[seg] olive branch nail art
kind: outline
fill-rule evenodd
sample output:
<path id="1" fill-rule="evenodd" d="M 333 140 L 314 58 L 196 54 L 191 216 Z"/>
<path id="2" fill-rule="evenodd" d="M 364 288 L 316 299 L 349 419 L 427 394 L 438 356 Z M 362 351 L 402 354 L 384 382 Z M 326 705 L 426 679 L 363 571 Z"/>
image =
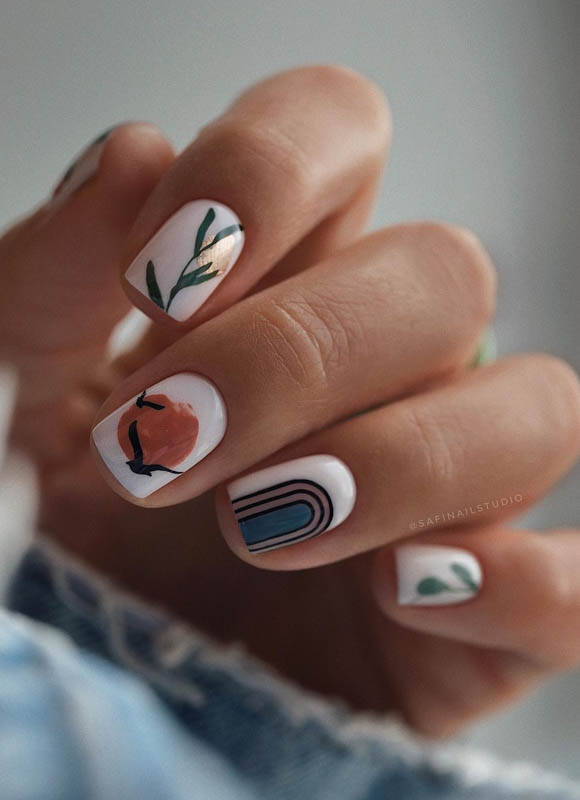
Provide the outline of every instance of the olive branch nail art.
<path id="1" fill-rule="evenodd" d="M 453 572 L 460 580 L 463 585 L 459 587 L 455 587 L 436 577 L 432 576 L 426 577 L 419 581 L 416 587 L 417 594 L 420 596 L 428 596 L 437 595 L 445 592 L 452 593 L 459 593 L 463 594 L 467 591 L 471 593 L 476 593 L 479 588 L 479 583 L 468 568 L 461 564 L 455 562 L 450 564 L 450 568 Z"/>
<path id="2" fill-rule="evenodd" d="M 211 269 L 213 265 L 213 260 L 208 260 L 204 263 L 199 263 L 198 259 L 205 253 L 211 254 L 211 249 L 221 241 L 243 229 L 241 224 L 230 225 L 217 232 L 209 242 L 206 235 L 216 216 L 215 208 L 210 207 L 207 212 L 197 231 L 192 255 L 182 268 L 176 282 L 171 288 L 166 303 L 164 300 L 157 280 L 154 262 L 150 259 L 147 263 L 146 270 L 146 283 L 149 296 L 152 301 L 164 311 L 168 311 L 177 294 L 185 288 L 200 284 L 213 279 L 222 274 L 224 270 L 219 268 Z M 197 262 L 196 268 L 188 272 L 188 267 Z"/>
<path id="3" fill-rule="evenodd" d="M 398 547 L 395 552 L 395 557 L 397 576 L 397 597 L 399 605 L 441 605 L 461 603 L 477 594 L 481 588 L 483 577 L 481 567 L 476 557 L 470 551 L 443 545 L 409 544 Z"/>

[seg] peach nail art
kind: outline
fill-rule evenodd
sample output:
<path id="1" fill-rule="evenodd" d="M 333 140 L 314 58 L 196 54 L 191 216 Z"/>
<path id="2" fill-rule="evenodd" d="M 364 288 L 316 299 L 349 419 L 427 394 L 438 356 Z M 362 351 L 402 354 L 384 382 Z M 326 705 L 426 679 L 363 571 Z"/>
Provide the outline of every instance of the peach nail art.
<path id="1" fill-rule="evenodd" d="M 201 376 L 189 373 L 180 373 L 160 381 L 127 402 L 96 425 L 92 432 L 92 437 L 102 459 L 114 476 L 128 492 L 139 498 L 147 497 L 198 463 L 216 447 L 224 436 L 226 425 L 226 412 L 223 399 L 213 384 Z"/>

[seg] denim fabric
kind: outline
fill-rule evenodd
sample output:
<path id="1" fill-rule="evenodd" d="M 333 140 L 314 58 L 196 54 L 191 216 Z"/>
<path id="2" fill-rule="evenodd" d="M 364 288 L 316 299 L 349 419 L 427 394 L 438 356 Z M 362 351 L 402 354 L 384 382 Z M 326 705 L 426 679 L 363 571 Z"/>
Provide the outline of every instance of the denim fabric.
<path id="1" fill-rule="evenodd" d="M 234 647 L 220 647 L 165 614 L 123 594 L 48 547 L 29 552 L 13 584 L 9 603 L 14 610 L 67 632 L 79 648 L 65 644 L 63 637 L 4 614 L 0 620 L 0 793 L 1 800 L 66 800 L 136 798 L 147 800 L 170 798 L 267 798 L 273 800 L 375 800 L 390 798 L 397 800 L 514 800 L 569 800 L 580 796 L 577 788 L 529 767 L 504 767 L 483 756 L 451 748 L 429 748 L 418 743 L 392 721 L 364 718 L 295 689 Z"/>
<path id="2" fill-rule="evenodd" d="M 0 610 L 0 797 L 5 800 L 60 800 L 152 798 L 170 800 L 218 798 L 222 800 L 250 800 L 254 795 L 245 791 L 241 780 L 226 763 L 194 737 L 187 737 L 153 695 L 139 683 L 108 663 L 73 648 L 59 634 Z"/>

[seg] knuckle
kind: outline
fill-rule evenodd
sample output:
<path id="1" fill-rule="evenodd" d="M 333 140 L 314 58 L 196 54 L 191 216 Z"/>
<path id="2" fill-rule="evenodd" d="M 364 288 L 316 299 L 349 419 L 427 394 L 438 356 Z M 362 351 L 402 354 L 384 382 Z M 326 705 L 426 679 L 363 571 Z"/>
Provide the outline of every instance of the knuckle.
<path id="1" fill-rule="evenodd" d="M 351 351 L 353 346 L 354 324 L 344 320 L 341 308 L 335 309 L 326 301 L 314 297 L 308 298 L 296 294 L 292 297 L 274 298 L 259 310 L 261 333 L 268 349 L 277 363 L 299 388 L 308 391 L 311 396 L 317 391 L 328 389 L 329 384 L 335 382 L 338 373 L 342 373 L 351 361 Z"/>
<path id="2" fill-rule="evenodd" d="M 518 366 L 526 371 L 530 387 L 529 391 L 536 399 L 542 411 L 542 425 L 551 431 L 552 441 L 562 449 L 577 455 L 580 451 L 580 380 L 573 368 L 561 358 L 548 354 L 536 354 L 532 356 L 523 356 L 517 360 Z"/>
<path id="3" fill-rule="evenodd" d="M 564 413 L 562 417 L 570 440 L 575 443 L 576 449 L 580 449 L 580 380 L 578 375 L 572 367 L 562 359 L 554 356 L 543 356 L 544 369 L 547 373 L 547 377 L 552 387 L 556 387 L 563 406 Z"/>
<path id="4" fill-rule="evenodd" d="M 566 659 L 570 644 L 561 637 L 561 630 L 566 620 L 576 620 L 580 610 L 575 575 L 557 549 L 553 548 L 538 535 L 535 548 L 529 548 L 530 563 L 524 566 L 535 579 L 529 583 L 529 596 L 527 602 L 530 614 L 530 624 L 517 627 L 514 631 L 515 643 L 519 650 L 531 656 L 540 665 L 546 668 L 556 666 Z M 573 647 L 574 657 L 577 659 L 577 647 Z"/>
<path id="5" fill-rule="evenodd" d="M 211 143 L 212 151 L 220 153 L 220 161 L 226 161 L 225 169 L 236 173 L 242 181 L 249 181 L 258 193 L 275 185 L 295 196 L 301 196 L 310 190 L 312 179 L 312 169 L 307 156 L 297 141 L 286 134 L 280 129 L 257 118 L 241 117 L 224 117 L 205 129 L 204 134 Z M 264 186 L 256 185 L 260 181 L 264 181 Z"/>
<path id="6" fill-rule="evenodd" d="M 573 577 L 570 572 L 569 565 L 547 548 L 543 548 L 542 559 L 542 568 L 538 577 L 538 584 L 536 588 L 538 595 L 538 607 L 544 609 L 553 608 L 557 616 L 573 608 L 577 612 L 577 591 Z"/>
<path id="7" fill-rule="evenodd" d="M 285 323 L 278 318 L 275 308 L 265 307 L 254 311 L 250 318 L 246 333 L 250 340 L 248 351 L 253 357 L 253 372 L 259 377 L 266 371 L 269 377 L 273 373 L 280 374 L 292 384 L 300 389 L 304 388 L 308 382 L 308 374 L 304 367 L 300 352 L 295 347 L 288 337 L 285 330 Z"/>
<path id="8" fill-rule="evenodd" d="M 400 410 L 404 417 L 399 430 L 404 431 L 403 441 L 407 443 L 407 458 L 417 472 L 416 481 L 420 484 L 418 491 L 423 487 L 427 490 L 434 485 L 454 485 L 463 468 L 464 456 L 459 439 L 453 436 L 451 426 L 442 426 L 431 412 L 415 403 L 411 402 L 401 406 Z M 413 452 L 408 452 L 409 445 Z"/>
<path id="9" fill-rule="evenodd" d="M 441 222 L 424 222 L 417 224 L 424 246 L 432 252 L 439 269 L 439 275 L 451 291 L 458 295 L 467 317 L 478 331 L 491 320 L 495 310 L 496 284 L 496 271 L 485 249 L 477 237 L 470 231 L 461 227 Z"/>
<path id="10" fill-rule="evenodd" d="M 386 145 L 390 136 L 392 123 L 390 108 L 386 97 L 381 89 L 367 77 L 356 71 L 345 66 L 332 64 L 317 64 L 304 69 L 310 80 L 316 82 L 325 95 L 341 106 L 346 106 L 359 117 L 361 125 L 376 132 Z"/>

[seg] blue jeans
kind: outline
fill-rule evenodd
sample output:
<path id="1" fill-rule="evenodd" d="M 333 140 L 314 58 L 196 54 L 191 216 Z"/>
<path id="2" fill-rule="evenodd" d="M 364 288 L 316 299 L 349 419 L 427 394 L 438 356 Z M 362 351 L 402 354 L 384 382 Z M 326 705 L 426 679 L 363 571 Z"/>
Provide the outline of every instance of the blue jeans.
<path id="1" fill-rule="evenodd" d="M 8 611 L 0 611 L 0 800 L 173 800 L 177 798 L 299 800 L 464 800 L 525 800 L 568 800 L 580 796 L 578 788 L 532 768 L 527 770 L 498 764 L 484 756 L 456 748 L 423 746 L 393 720 L 364 717 L 293 687 L 235 646 L 220 646 L 162 612 L 123 593 L 68 558 L 57 549 L 43 543 L 27 554 L 11 586 Z"/>

